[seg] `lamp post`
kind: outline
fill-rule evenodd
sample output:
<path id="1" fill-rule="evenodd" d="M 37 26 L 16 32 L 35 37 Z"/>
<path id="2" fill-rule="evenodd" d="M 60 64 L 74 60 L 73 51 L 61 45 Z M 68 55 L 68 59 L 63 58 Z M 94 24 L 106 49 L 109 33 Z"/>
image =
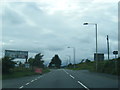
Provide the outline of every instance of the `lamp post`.
<path id="1" fill-rule="evenodd" d="M 71 56 L 70 55 L 66 55 L 69 57 L 69 65 L 71 62 Z"/>
<path id="2" fill-rule="evenodd" d="M 66 60 L 66 68 L 68 65 L 68 57 Z"/>
<path id="3" fill-rule="evenodd" d="M 97 51 L 97 24 L 95 23 L 85 23 L 82 25 L 95 25 L 96 35 L 96 72 L 97 70 L 98 64 L 97 66 L 98 62 Z"/>
<path id="4" fill-rule="evenodd" d="M 107 34 L 107 42 L 108 54 L 108 61 L 109 59 L 109 36 Z"/>
<path id="5" fill-rule="evenodd" d="M 75 67 L 75 47 L 67 47 L 69 48 L 73 48 L 73 52 L 74 58 L 74 69 Z"/>

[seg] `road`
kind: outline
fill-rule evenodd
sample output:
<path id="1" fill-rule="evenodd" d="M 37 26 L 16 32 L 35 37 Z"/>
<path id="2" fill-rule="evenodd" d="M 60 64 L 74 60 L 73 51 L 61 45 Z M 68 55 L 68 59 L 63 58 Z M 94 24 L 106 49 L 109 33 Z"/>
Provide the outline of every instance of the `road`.
<path id="1" fill-rule="evenodd" d="M 116 76 L 106 74 L 96 73 L 90 72 L 86 70 L 79 70 L 77 71 L 65 69 L 52 69 L 51 72 L 50 72 L 46 74 L 41 75 L 37 75 L 25 77 L 13 79 L 3 80 L 2 84 L 3 88 L 20 88 L 18 89 L 27 88 L 83 88 L 87 90 L 90 90 L 90 88 L 118 88 L 118 77 Z"/>

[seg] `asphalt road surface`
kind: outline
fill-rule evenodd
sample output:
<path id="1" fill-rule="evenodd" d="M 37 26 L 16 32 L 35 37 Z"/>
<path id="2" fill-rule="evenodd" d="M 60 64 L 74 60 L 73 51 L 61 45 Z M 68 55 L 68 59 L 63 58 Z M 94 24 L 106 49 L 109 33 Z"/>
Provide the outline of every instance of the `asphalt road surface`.
<path id="1" fill-rule="evenodd" d="M 18 89 L 27 88 L 83 88 L 87 90 L 90 90 L 90 88 L 118 88 L 118 78 L 117 76 L 105 74 L 97 73 L 90 72 L 86 70 L 80 70 L 76 71 L 78 70 L 73 71 L 75 70 L 61 69 L 52 69 L 51 72 L 41 75 L 36 75 L 25 77 L 13 79 L 3 80 L 2 83 L 2 88 L 20 88 Z"/>

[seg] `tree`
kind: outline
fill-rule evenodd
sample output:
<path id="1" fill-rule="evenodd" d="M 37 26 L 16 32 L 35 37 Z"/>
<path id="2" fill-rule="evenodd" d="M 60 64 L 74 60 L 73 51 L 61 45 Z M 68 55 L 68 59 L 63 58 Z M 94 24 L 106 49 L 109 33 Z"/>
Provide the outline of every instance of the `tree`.
<path id="1" fill-rule="evenodd" d="M 72 63 L 70 63 L 69 62 L 68 67 L 72 67 Z"/>
<path id="2" fill-rule="evenodd" d="M 19 64 L 20 68 L 22 66 L 22 62 L 20 60 Z"/>
<path id="3" fill-rule="evenodd" d="M 50 63 L 49 62 L 49 67 L 55 67 L 60 68 L 61 66 L 61 61 L 58 55 L 56 54 L 52 59 Z M 54 65 L 56 66 L 51 66 Z"/>
<path id="4" fill-rule="evenodd" d="M 82 60 L 79 64 L 83 63 L 84 59 L 82 59 Z"/>
<path id="5" fill-rule="evenodd" d="M 30 66 L 34 66 L 33 65 L 34 58 L 29 58 L 28 61 L 30 65 Z"/>
<path id="6" fill-rule="evenodd" d="M 39 53 L 35 55 L 35 58 L 29 58 L 28 62 L 29 62 L 31 66 L 42 68 L 44 68 L 44 63 L 43 65 L 44 61 L 43 62 L 42 57 L 45 56 L 40 53 Z"/>
<path id="7" fill-rule="evenodd" d="M 15 67 L 15 62 L 11 61 L 14 60 L 8 57 L 4 57 L 3 59 L 2 57 L 2 72 L 5 73 L 9 73 L 11 71 L 9 70 Z"/>
<path id="8" fill-rule="evenodd" d="M 87 63 L 92 62 L 88 59 L 87 58 L 85 62 Z"/>

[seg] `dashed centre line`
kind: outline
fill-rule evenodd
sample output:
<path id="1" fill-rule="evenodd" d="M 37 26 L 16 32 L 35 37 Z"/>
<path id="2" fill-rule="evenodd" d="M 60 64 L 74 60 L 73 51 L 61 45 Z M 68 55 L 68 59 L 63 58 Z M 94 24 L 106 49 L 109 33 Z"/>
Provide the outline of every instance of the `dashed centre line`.
<path id="1" fill-rule="evenodd" d="M 19 89 L 23 88 L 25 86 L 21 86 Z"/>
<path id="2" fill-rule="evenodd" d="M 85 88 L 87 90 L 91 90 L 84 85 L 84 84 L 79 81 L 77 81 L 78 83 L 79 84 Z M 39 79 L 40 77 L 35 78 L 37 79 L 31 80 L 32 81 L 25 84 L 25 85 L 29 85 L 31 82 L 35 82 L 34 81 Z M 68 73 L 70 77 L 74 79 L 75 79 L 75 77 L 71 75 L 67 72 L 64 70 L 62 71 L 66 72 L 67 75 Z M 25 86 L 21 86 L 21 87 L 18 88 L 21 89 Z"/>
<path id="3" fill-rule="evenodd" d="M 33 82 L 34 82 L 34 80 L 30 81 Z"/>
<path id="4" fill-rule="evenodd" d="M 64 70 L 63 71 L 67 73 L 65 74 L 70 74 Z"/>
<path id="5" fill-rule="evenodd" d="M 74 78 L 71 74 L 70 77 L 74 79 L 75 77 Z"/>
<path id="6" fill-rule="evenodd" d="M 87 90 L 91 90 L 88 88 L 83 84 L 79 81 L 76 81 Z M 75 79 L 75 77 L 71 75 L 69 75 L 71 78 Z M 64 70 L 62 71 L 66 72 L 68 74 L 70 74 Z"/>
<path id="7" fill-rule="evenodd" d="M 31 83 L 26 83 L 26 85 L 29 85 Z"/>
<path id="8" fill-rule="evenodd" d="M 41 75 L 39 78 L 38 76 L 38 79 L 42 77 Z"/>
<path id="9" fill-rule="evenodd" d="M 37 80 L 37 79 L 38 78 L 34 79 Z"/>
<path id="10" fill-rule="evenodd" d="M 77 82 L 85 88 L 85 89 L 90 90 L 89 88 L 88 88 L 83 84 L 79 81 Z"/>

